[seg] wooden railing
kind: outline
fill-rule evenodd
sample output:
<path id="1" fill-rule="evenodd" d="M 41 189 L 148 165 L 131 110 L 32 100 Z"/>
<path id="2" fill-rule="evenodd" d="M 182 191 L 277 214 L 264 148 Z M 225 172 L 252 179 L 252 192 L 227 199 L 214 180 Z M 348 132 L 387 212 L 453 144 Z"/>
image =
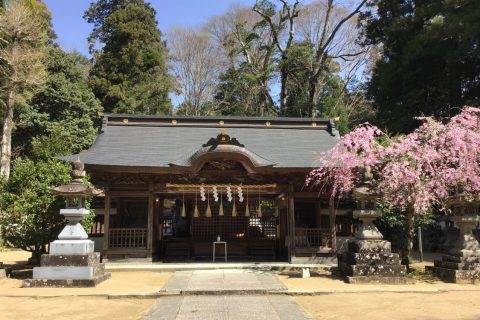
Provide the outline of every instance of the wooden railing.
<path id="1" fill-rule="evenodd" d="M 109 230 L 109 248 L 147 248 L 147 228 L 114 228 Z"/>
<path id="2" fill-rule="evenodd" d="M 331 237 L 330 230 L 326 228 L 295 228 L 295 247 L 299 248 L 318 247 L 327 247 L 331 248 Z"/>

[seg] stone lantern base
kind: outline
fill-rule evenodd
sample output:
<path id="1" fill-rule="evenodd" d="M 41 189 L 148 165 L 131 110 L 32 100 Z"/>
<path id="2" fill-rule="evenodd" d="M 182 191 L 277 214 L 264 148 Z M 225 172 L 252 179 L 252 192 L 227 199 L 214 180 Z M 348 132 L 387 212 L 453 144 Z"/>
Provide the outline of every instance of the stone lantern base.
<path id="1" fill-rule="evenodd" d="M 404 284 L 413 282 L 414 281 L 406 277 L 406 266 L 400 264 L 399 254 L 391 252 L 391 242 L 384 240 L 358 240 L 358 239 L 348 243 L 348 250 L 338 256 L 338 266 L 347 283 L 371 283 L 394 284 Z"/>
<path id="2" fill-rule="evenodd" d="M 356 239 L 348 243 L 348 250 L 338 256 L 338 266 L 347 283 L 372 283 L 395 284 L 403 284 L 413 282 L 413 280 L 406 277 L 406 266 L 400 264 L 399 254 L 391 252 L 391 242 L 381 239 L 384 238 L 372 222 L 380 215 L 376 210 L 355 210 L 353 215 L 363 221 L 356 235 Z"/>
<path id="3" fill-rule="evenodd" d="M 105 280 L 109 279 L 112 276 L 108 273 L 105 273 L 105 267 L 103 263 L 100 263 L 100 253 L 94 252 L 83 254 L 46 254 L 41 256 L 41 266 L 33 269 L 33 279 L 28 279 L 24 280 L 22 287 L 94 287 Z"/>
<path id="4" fill-rule="evenodd" d="M 475 227 L 476 223 L 478 220 L 478 216 L 454 216 L 453 221 L 459 226 L 460 234 L 454 247 L 448 255 L 443 255 L 441 260 L 434 260 L 434 267 L 426 267 L 426 269 L 434 272 L 442 281 L 457 283 L 480 283 L 480 245 L 472 231 Z"/>
<path id="5" fill-rule="evenodd" d="M 106 273 L 104 264 L 100 262 L 100 253 L 94 252 L 94 242 L 87 239 L 87 235 L 79 223 L 80 219 L 75 219 L 71 218 L 68 225 L 61 232 L 59 239 L 50 243 L 49 254 L 45 254 L 41 256 L 40 267 L 33 268 L 33 279 L 28 279 L 24 280 L 22 287 L 93 287 L 106 279 L 110 278 L 110 274 Z M 88 210 L 82 208 L 80 209 L 62 209 L 61 212 L 63 211 L 80 216 L 88 214 Z"/>

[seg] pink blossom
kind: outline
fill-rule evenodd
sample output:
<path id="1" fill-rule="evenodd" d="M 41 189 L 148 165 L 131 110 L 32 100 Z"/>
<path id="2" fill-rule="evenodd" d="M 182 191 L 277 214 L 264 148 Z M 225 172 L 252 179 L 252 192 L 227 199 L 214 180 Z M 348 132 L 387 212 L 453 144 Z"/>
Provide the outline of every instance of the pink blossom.
<path id="1" fill-rule="evenodd" d="M 406 208 L 410 206 L 418 213 L 425 213 L 435 204 L 441 205 L 448 196 L 455 192 L 462 192 L 476 195 L 480 194 L 480 109 L 466 106 L 460 113 L 445 124 L 427 117 L 421 126 L 410 134 L 388 140 L 388 147 L 383 147 L 376 138 L 383 135 L 379 129 L 367 124 L 360 127 L 341 138 L 336 147 L 322 155 L 320 167 L 312 171 L 307 179 L 307 184 L 331 186 L 334 197 L 349 193 L 360 181 L 362 177 L 359 168 L 367 165 L 371 166 L 375 173 L 375 185 L 392 207 Z"/>

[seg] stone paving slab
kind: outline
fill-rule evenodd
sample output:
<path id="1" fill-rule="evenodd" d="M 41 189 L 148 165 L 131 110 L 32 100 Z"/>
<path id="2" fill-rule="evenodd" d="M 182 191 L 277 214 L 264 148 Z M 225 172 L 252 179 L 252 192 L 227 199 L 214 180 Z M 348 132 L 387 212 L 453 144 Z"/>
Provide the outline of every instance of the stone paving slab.
<path id="1" fill-rule="evenodd" d="M 309 320 L 314 319 L 289 297 L 285 296 L 255 295 L 250 296 L 174 296 L 159 298 L 145 318 L 147 320 L 188 320 L 192 319 L 213 320 Z"/>
<path id="2" fill-rule="evenodd" d="M 276 277 L 272 273 L 255 270 L 244 270 L 240 269 L 234 270 L 225 269 L 223 270 L 206 270 L 184 271 L 177 271 L 164 286 L 161 291 L 174 293 L 175 292 L 182 292 L 189 293 L 196 292 L 203 293 L 211 291 L 220 292 L 254 292 L 258 293 L 262 292 L 287 290 L 287 287 Z"/>

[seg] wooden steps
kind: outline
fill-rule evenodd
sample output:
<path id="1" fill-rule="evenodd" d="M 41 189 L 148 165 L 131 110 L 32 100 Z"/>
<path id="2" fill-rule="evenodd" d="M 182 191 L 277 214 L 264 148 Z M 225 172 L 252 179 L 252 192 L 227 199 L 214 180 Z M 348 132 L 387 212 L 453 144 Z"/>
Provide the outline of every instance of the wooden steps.
<path id="1" fill-rule="evenodd" d="M 170 240 L 166 242 L 164 256 L 164 260 L 168 261 L 172 261 L 189 260 L 191 257 L 191 252 L 190 243 L 189 241 L 175 240 Z"/>

